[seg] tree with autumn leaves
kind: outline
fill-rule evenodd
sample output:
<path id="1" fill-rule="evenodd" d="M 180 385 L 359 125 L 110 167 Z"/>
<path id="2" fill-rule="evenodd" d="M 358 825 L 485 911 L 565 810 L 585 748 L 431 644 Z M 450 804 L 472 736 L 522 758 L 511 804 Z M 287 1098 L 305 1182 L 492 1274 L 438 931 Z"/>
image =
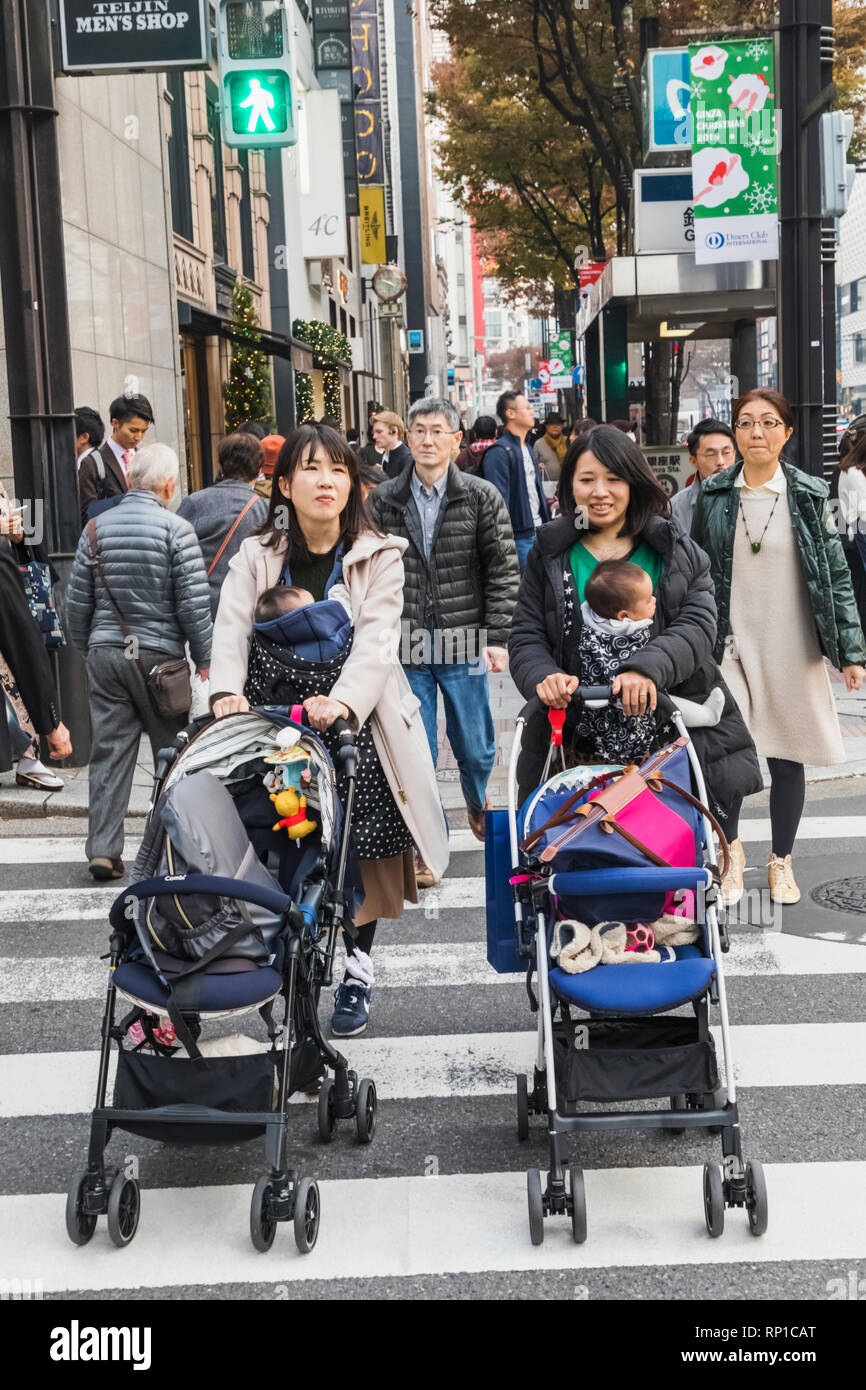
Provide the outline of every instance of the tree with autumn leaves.
<path id="1" fill-rule="evenodd" d="M 736 31 L 770 33 L 777 19 L 773 0 L 667 0 L 632 4 L 611 0 L 430 0 L 431 20 L 449 36 L 454 57 L 434 70 L 434 89 L 427 102 L 442 131 L 437 144 L 440 172 L 455 199 L 472 215 L 483 253 L 492 261 L 505 290 L 550 304 L 552 287 L 572 288 L 578 283 L 578 262 L 626 252 L 633 174 L 643 164 L 640 68 L 640 20 L 658 20 L 660 47 L 681 46 L 695 41 L 737 37 Z M 866 91 L 860 75 L 866 51 L 866 9 L 856 0 L 838 0 L 835 5 L 837 105 L 855 115 L 854 159 L 866 154 Z M 668 340 L 645 344 L 648 409 L 655 419 L 659 440 L 674 429 L 673 406 L 684 362 Z"/>
<path id="2" fill-rule="evenodd" d="M 776 20 L 774 0 L 661 0 L 644 4 L 609 0 L 430 0 L 431 19 L 451 40 L 453 60 L 437 65 L 428 105 L 442 132 L 437 146 L 441 174 L 457 201 L 471 213 L 485 250 L 496 261 L 498 277 L 517 292 L 536 289 L 546 281 L 565 287 L 576 285 L 575 250 L 582 245 L 592 259 L 625 252 L 634 170 L 643 164 L 640 68 L 640 20 L 658 20 L 660 47 L 738 35 L 736 31 L 770 32 Z M 837 105 L 855 115 L 854 158 L 866 155 L 866 91 L 860 74 L 866 53 L 866 8 L 856 0 L 838 0 L 835 5 Z"/>

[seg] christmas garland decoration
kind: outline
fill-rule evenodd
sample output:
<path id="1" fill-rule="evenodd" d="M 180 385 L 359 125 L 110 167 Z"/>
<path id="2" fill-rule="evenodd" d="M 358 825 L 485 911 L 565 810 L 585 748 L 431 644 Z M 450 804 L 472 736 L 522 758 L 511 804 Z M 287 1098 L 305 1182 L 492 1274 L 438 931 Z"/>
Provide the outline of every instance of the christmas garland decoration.
<path id="1" fill-rule="evenodd" d="M 272 403 L 270 369 L 266 354 L 259 349 L 258 319 L 251 290 L 245 284 L 237 282 L 232 297 L 232 327 L 242 341 L 233 340 L 231 364 L 228 378 L 223 387 L 226 431 L 231 433 L 242 423 L 252 420 L 260 421 L 268 426 L 272 423 Z"/>
<path id="2" fill-rule="evenodd" d="M 301 424 L 314 418 L 314 397 L 312 377 L 308 373 L 298 371 L 295 380 L 296 403 L 297 423 Z"/>
<path id="3" fill-rule="evenodd" d="M 292 334 L 312 348 L 315 367 L 322 368 L 341 365 L 348 368 L 352 367 L 352 354 L 349 340 L 333 326 L 318 320 L 306 321 L 297 318 L 293 323 Z"/>

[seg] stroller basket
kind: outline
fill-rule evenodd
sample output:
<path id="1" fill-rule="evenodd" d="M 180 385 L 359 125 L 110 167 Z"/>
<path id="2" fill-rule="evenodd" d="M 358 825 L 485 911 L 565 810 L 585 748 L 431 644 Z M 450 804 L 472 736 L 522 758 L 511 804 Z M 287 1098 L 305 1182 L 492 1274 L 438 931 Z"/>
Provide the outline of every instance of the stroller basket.
<path id="1" fill-rule="evenodd" d="M 114 1091 L 114 1106 L 117 1110 L 146 1112 L 159 1107 L 169 1107 L 180 1113 L 184 1107 L 199 1113 L 204 1108 L 255 1115 L 273 1111 L 275 1096 L 274 1056 L 268 1053 L 237 1057 L 197 1059 L 155 1056 L 122 1050 L 118 1056 L 118 1065 Z M 142 1120 L 112 1117 L 113 1126 L 142 1137 L 164 1142 L 226 1144 L 262 1136 L 267 1126 L 263 1123 L 207 1123 L 151 1118 L 142 1112 Z"/>
<path id="2" fill-rule="evenodd" d="M 712 1092 L 720 1085 L 713 1037 L 700 1040 L 697 1019 L 671 1017 L 614 1021 L 606 1020 L 583 1020 L 569 1028 L 557 1023 L 553 1033 L 555 1071 L 557 1090 L 567 1102 L 616 1102 L 683 1094 Z"/>

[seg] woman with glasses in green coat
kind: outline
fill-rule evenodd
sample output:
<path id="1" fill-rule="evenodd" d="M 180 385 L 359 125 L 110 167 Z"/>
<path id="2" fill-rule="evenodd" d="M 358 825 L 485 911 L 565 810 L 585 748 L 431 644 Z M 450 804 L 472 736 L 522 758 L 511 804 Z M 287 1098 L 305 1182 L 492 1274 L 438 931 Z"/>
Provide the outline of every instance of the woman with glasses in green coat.
<path id="1" fill-rule="evenodd" d="M 758 387 L 735 401 L 732 418 L 742 461 L 704 481 L 696 505 L 691 534 L 710 559 L 718 612 L 716 657 L 761 755 L 767 758 L 770 771 L 771 851 L 767 867 L 772 900 L 789 905 L 801 899 L 790 858 L 805 801 L 805 764 L 830 765 L 845 762 L 838 717 L 824 657 L 843 674 L 848 691 L 860 689 L 865 677 L 866 651 L 847 563 L 831 512 L 826 482 L 787 464 L 779 455 L 793 431 L 793 416 L 786 398 L 772 390 Z M 745 852 L 730 823 L 731 867 L 722 891 L 727 903 L 741 897 Z"/>

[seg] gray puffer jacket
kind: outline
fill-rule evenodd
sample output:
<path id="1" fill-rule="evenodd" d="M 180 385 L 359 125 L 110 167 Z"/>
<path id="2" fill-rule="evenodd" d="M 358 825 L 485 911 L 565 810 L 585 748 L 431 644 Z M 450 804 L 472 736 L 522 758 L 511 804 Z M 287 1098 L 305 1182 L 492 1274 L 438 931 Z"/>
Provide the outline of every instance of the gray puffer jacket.
<path id="1" fill-rule="evenodd" d="M 199 543 L 191 525 L 167 509 L 153 492 L 135 489 L 125 494 L 116 506 L 100 514 L 96 520 L 98 547 L 108 585 L 131 633 L 145 649 L 171 655 L 183 655 L 186 641 L 197 668 L 209 666 L 212 632 L 208 582 Z M 72 641 L 81 652 L 99 645 L 124 646 L 124 636 L 93 559 L 86 528 L 80 538 L 67 595 L 69 628 Z"/>
<path id="2" fill-rule="evenodd" d="M 512 529 L 503 498 L 494 486 L 450 464 L 445 489 L 431 545 L 430 561 L 426 560 L 420 519 L 411 490 L 412 462 L 395 478 L 381 484 L 371 492 L 367 505 L 376 525 L 382 530 L 410 541 L 403 558 L 405 574 L 403 619 L 411 634 L 432 622 L 438 630 L 467 638 L 480 629 L 486 634 L 485 646 L 506 646 L 519 584 L 519 571 Z"/>

